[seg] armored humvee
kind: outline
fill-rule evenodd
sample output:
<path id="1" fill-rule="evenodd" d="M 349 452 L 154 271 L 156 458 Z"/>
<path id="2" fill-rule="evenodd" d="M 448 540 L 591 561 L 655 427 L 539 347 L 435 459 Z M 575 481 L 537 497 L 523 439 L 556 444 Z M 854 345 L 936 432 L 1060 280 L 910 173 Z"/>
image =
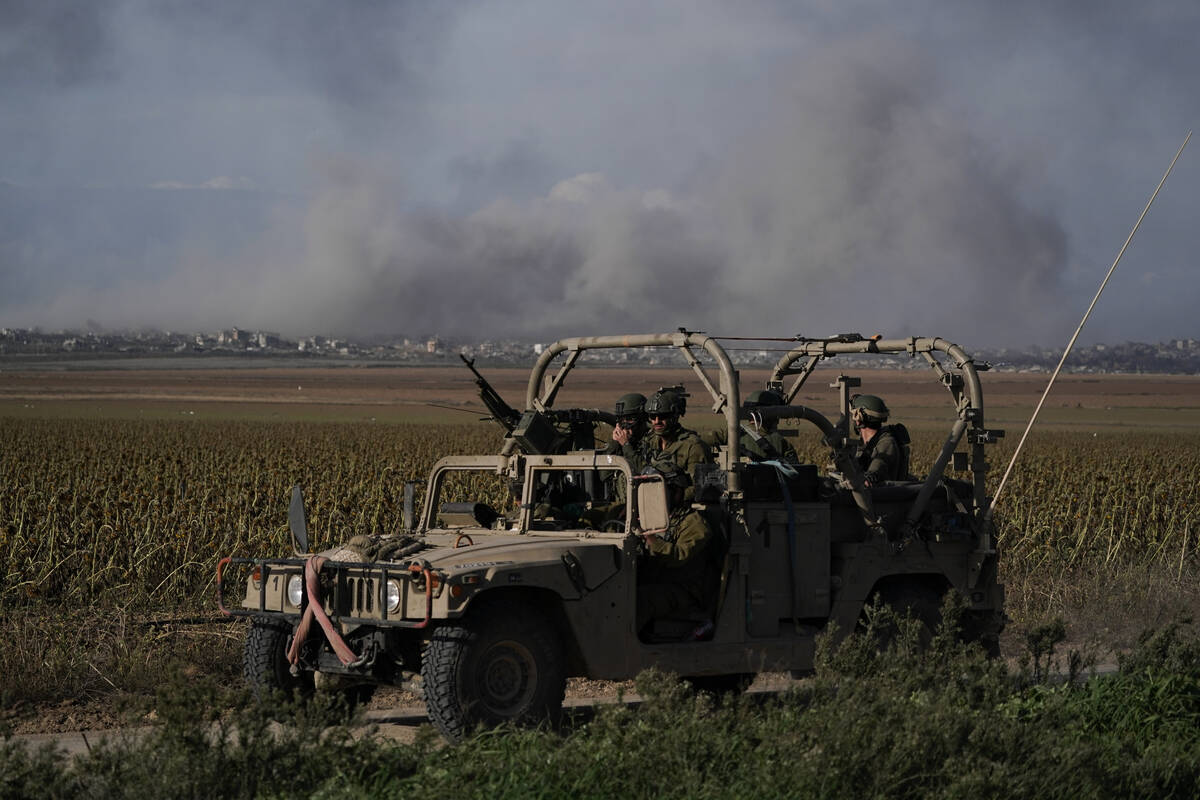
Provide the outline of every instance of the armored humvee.
<path id="1" fill-rule="evenodd" d="M 217 572 L 218 598 L 225 613 L 250 617 L 244 672 L 253 689 L 304 692 L 323 682 L 360 697 L 379 683 L 421 685 L 431 719 L 448 738 L 460 738 L 477 725 L 554 720 L 560 713 L 568 676 L 623 680 L 653 666 L 713 687 L 737 687 L 761 671 L 811 672 L 817 635 L 831 625 L 849 632 L 874 599 L 911 609 L 926 625 L 935 625 L 944 593 L 958 592 L 969 614 L 965 633 L 993 651 L 1004 620 L 995 546 L 987 517 L 985 446 L 1002 434 L 984 427 L 980 366 L 958 346 L 940 338 L 869 339 L 853 334 L 824 339 L 793 339 L 768 382 L 785 404 L 753 409 L 757 416 L 806 422 L 831 450 L 833 468 L 820 475 L 816 465 L 751 462 L 740 453 L 742 407 L 738 373 L 718 339 L 684 330 L 676 333 L 564 339 L 546 348 L 531 371 L 523 410 L 504 426 L 510 431 L 499 454 L 442 458 L 428 475 L 422 512 L 399 532 L 363 537 L 313 557 L 307 554 L 306 527 L 298 491 L 290 513 L 296 552 L 290 559 L 223 558 Z M 643 532 L 668 528 L 666 493 L 661 477 L 636 475 L 627 460 L 592 449 L 570 450 L 563 430 L 581 417 L 552 408 L 556 395 L 584 352 L 607 348 L 656 348 L 678 351 L 696 374 L 727 434 L 712 463 L 696 469 L 694 501 L 721 539 L 712 605 L 638 629 L 635 622 Z M 926 477 L 868 487 L 854 455 L 855 443 L 847 413 L 856 379 L 841 374 L 834 383 L 842 418 L 837 421 L 793 401 L 818 364 L 841 355 L 875 353 L 923 357 L 948 392 L 953 412 L 950 430 Z M 949 466 L 968 472 L 969 481 L 947 477 Z M 606 517 L 585 513 L 589 508 L 608 508 Z"/>

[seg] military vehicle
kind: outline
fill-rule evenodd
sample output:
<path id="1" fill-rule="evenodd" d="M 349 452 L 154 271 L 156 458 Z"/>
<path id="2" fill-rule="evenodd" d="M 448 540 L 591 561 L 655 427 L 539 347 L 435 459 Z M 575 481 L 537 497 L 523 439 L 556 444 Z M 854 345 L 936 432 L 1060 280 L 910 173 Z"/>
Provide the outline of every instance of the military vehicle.
<path id="1" fill-rule="evenodd" d="M 936 625 L 945 592 L 960 594 L 969 618 L 964 633 L 993 651 L 1004 620 L 995 544 L 987 522 L 985 447 L 1002 433 L 984 428 L 981 368 L 960 347 L 940 338 L 868 339 L 853 334 L 824 339 L 795 339 L 776 365 L 767 387 L 784 399 L 784 405 L 742 407 L 738 372 L 717 338 L 683 330 L 675 333 L 563 339 L 546 348 L 531 370 L 523 410 L 497 415 L 507 433 L 500 453 L 442 458 L 428 475 L 420 519 L 407 519 L 403 531 L 366 536 L 310 557 L 302 500 L 297 490 L 290 513 L 296 553 L 281 559 L 222 558 L 217 576 L 219 602 L 226 613 L 251 618 L 245 653 L 245 676 L 256 691 L 306 692 L 323 683 L 360 698 L 378 684 L 420 685 L 432 720 L 449 739 L 459 739 L 481 724 L 553 722 L 560 716 L 568 676 L 623 680 L 653 666 L 712 688 L 735 689 L 763 670 L 805 674 L 813 670 L 816 638 L 823 630 L 851 631 L 875 599 L 911 610 L 926 627 Z M 670 537 L 667 495 L 661 475 L 638 475 L 625 458 L 575 446 L 582 425 L 613 421 L 611 415 L 553 408 L 555 397 L 583 354 L 610 348 L 658 348 L 679 353 L 696 374 L 727 436 L 711 464 L 696 469 L 694 502 L 721 540 L 713 555 L 711 604 L 637 628 L 636 614 L 646 531 Z M 817 365 L 845 354 L 901 354 L 924 358 L 949 395 L 953 422 L 939 454 L 924 478 L 867 487 L 854 455 L 855 441 L 848 412 L 856 379 L 842 374 L 833 383 L 841 420 L 792 402 Z M 833 468 L 822 474 L 816 465 L 751 462 L 739 451 L 740 430 L 750 414 L 806 422 L 830 449 Z M 486 402 L 495 407 L 501 401 L 479 376 Z M 949 478 L 948 467 L 968 471 L 969 481 Z"/>

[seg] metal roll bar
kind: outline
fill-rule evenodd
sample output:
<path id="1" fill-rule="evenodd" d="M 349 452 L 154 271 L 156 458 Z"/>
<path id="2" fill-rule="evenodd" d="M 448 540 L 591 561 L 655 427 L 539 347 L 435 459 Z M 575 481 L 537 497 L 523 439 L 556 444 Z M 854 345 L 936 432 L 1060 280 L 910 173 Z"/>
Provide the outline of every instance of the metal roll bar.
<path id="1" fill-rule="evenodd" d="M 983 446 L 1004 434 L 1000 431 L 991 431 L 984 427 L 982 390 L 975 361 L 957 344 L 935 337 L 912 337 L 904 339 L 867 339 L 853 334 L 829 339 L 803 339 L 777 361 L 769 380 L 782 386 L 786 375 L 799 376 L 784 393 L 784 402 L 791 402 L 820 361 L 842 354 L 907 354 L 911 357 L 922 356 L 951 394 L 955 404 L 957 419 L 906 518 L 905 527 L 910 530 L 922 514 L 960 441 L 966 435 L 970 446 L 969 465 L 973 478 L 973 517 L 980 522 L 985 519 L 989 502 L 986 492 L 987 464 Z M 953 370 L 947 368 L 934 354 L 945 353 L 953 361 Z M 990 533 L 983 529 L 981 541 L 985 547 L 990 546 Z"/>

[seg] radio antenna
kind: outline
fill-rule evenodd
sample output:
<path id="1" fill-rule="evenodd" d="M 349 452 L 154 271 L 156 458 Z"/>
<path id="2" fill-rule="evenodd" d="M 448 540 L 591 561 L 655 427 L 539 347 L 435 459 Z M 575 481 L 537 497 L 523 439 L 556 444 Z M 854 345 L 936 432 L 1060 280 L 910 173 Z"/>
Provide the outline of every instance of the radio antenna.
<path id="1" fill-rule="evenodd" d="M 1068 343 L 1021 437 L 985 515 L 985 520 L 990 520 L 998 501 L 1031 429 L 1051 389 L 1076 341 L 1106 286 L 1143 220 L 1191 137 L 1193 131 L 1189 131 L 1183 142 L 1137 220 L 1103 280 L 1077 328 Z"/>

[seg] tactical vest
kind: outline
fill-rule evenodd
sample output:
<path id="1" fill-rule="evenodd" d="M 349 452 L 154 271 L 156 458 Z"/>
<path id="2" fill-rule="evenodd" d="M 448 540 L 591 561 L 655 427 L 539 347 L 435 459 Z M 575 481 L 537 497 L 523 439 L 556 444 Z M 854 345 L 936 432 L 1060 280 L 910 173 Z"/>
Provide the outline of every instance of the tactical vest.
<path id="1" fill-rule="evenodd" d="M 876 448 L 885 436 L 890 436 L 897 444 L 898 456 L 893 475 L 887 477 L 885 480 L 906 481 L 910 478 L 909 470 L 911 446 L 911 438 L 906 427 L 900 423 L 882 426 L 877 434 L 868 442 L 858 456 L 863 463 L 864 470 L 871 459 Z"/>
<path id="2" fill-rule="evenodd" d="M 908 480 L 910 473 L 909 469 L 911 449 L 911 438 L 906 426 L 901 423 L 894 423 L 883 428 L 884 431 L 889 431 L 899 446 L 900 458 L 897 468 L 897 475 L 896 480 Z"/>

